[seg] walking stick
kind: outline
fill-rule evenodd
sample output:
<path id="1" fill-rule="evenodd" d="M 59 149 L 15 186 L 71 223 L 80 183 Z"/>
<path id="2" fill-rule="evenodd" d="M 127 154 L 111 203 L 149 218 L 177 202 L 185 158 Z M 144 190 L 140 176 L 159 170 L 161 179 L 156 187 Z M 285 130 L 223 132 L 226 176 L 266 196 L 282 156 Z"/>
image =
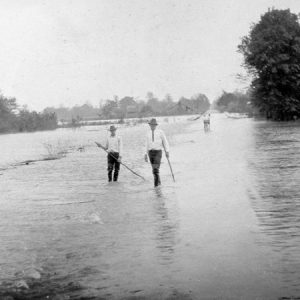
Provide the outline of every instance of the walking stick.
<path id="1" fill-rule="evenodd" d="M 173 179 L 174 183 L 175 181 L 175 179 L 172 168 L 170 161 L 167 155 L 166 156 L 170 169 Z M 166 155 L 166 149 L 164 144 L 162 141 L 162 144 Z"/>
<path id="2" fill-rule="evenodd" d="M 137 176 L 141 178 L 145 181 L 145 178 L 138 174 L 123 163 L 120 160 L 120 164 L 121 164 L 130 171 Z M 100 143 L 95 142 L 98 147 L 103 149 L 106 152 L 112 157 L 117 160 L 118 159 L 105 149 Z"/>

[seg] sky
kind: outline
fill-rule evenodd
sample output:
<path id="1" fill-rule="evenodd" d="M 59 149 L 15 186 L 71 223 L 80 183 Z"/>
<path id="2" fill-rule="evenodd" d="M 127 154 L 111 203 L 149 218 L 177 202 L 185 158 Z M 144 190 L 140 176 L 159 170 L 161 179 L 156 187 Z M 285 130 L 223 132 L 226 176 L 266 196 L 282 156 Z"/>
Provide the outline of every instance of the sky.
<path id="1" fill-rule="evenodd" d="M 149 91 L 161 99 L 169 93 L 176 102 L 181 96 L 189 98 L 198 93 L 205 94 L 211 102 L 221 95 L 223 91 L 231 92 L 237 90 L 245 91 L 250 82 L 238 80 L 236 75 L 246 73 L 242 66 L 243 56 L 236 49 L 242 37 L 249 33 L 251 25 L 257 23 L 262 15 L 270 8 L 289 9 L 294 13 L 300 13 L 300 0 L 50 0 L 0 0 L 0 90 L 3 95 L 16 98 L 18 103 L 32 109 L 40 111 L 49 106 L 68 106 L 81 105 L 87 102 L 98 107 L 100 101 L 111 99 L 116 95 L 120 97 L 129 96 L 143 100 Z"/>

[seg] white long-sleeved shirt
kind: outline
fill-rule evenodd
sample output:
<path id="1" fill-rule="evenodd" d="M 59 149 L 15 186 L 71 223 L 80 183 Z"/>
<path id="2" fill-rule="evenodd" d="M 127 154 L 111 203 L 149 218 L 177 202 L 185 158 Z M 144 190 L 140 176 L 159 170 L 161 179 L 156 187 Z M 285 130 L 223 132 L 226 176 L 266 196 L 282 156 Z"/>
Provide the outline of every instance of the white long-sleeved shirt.
<path id="1" fill-rule="evenodd" d="M 122 139 L 121 137 L 117 135 L 113 136 L 109 135 L 107 138 L 106 143 L 106 147 L 108 152 L 118 152 L 120 156 L 121 156 L 123 149 Z"/>
<path id="2" fill-rule="evenodd" d="M 208 114 L 206 114 L 203 119 L 205 121 L 210 121 L 210 115 Z"/>
<path id="3" fill-rule="evenodd" d="M 165 146 L 166 152 L 169 152 L 169 144 L 163 131 L 159 129 L 155 129 L 153 132 L 153 136 L 152 134 L 152 130 L 148 131 L 146 137 L 145 153 L 147 154 L 149 150 L 162 150 L 164 149 L 163 145 Z"/>

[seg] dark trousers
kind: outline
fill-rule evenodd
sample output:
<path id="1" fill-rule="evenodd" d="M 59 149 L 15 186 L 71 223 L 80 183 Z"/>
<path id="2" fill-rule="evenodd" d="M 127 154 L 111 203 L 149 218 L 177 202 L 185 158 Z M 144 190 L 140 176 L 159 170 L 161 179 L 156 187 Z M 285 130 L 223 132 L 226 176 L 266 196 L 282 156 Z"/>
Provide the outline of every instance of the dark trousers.
<path id="1" fill-rule="evenodd" d="M 204 120 L 204 128 L 205 130 L 209 130 L 210 128 L 210 120 Z"/>
<path id="2" fill-rule="evenodd" d="M 152 170 L 154 178 L 154 186 L 157 186 L 161 184 L 159 173 L 159 171 L 162 155 L 162 150 L 150 150 L 148 153 L 151 165 L 152 165 Z"/>
<path id="3" fill-rule="evenodd" d="M 114 169 L 113 180 L 113 181 L 117 181 L 118 180 L 118 176 L 120 167 L 120 162 L 118 162 L 119 153 L 117 152 L 110 152 L 107 157 L 108 166 L 107 171 L 108 169 L 108 180 L 109 182 L 112 181 L 112 175 Z"/>

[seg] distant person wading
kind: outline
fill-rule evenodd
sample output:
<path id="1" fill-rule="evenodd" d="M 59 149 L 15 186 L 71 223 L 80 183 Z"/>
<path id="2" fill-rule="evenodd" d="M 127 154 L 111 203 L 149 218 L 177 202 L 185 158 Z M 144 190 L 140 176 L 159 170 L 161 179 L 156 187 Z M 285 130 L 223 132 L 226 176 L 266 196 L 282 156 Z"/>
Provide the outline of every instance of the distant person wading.
<path id="1" fill-rule="evenodd" d="M 204 130 L 206 131 L 210 130 L 210 114 L 208 113 L 207 112 L 204 116 L 203 120 L 204 126 Z"/>
<path id="2" fill-rule="evenodd" d="M 106 142 L 106 146 L 103 148 L 108 151 L 107 160 L 108 166 L 107 171 L 108 169 L 108 180 L 109 182 L 118 180 L 121 159 L 122 149 L 122 140 L 120 136 L 116 135 L 116 131 L 117 129 L 116 127 L 112 125 L 109 130 L 110 130 L 110 136 L 108 136 Z"/>
<path id="3" fill-rule="evenodd" d="M 156 128 L 158 124 L 156 120 L 157 119 L 152 119 L 149 123 L 150 129 L 146 137 L 146 148 L 145 161 L 148 162 L 148 157 L 149 155 L 149 159 L 152 166 L 152 170 L 154 178 L 154 186 L 158 186 L 162 183 L 161 182 L 159 174 L 159 170 L 162 156 L 162 150 L 165 149 L 165 153 L 167 158 L 169 157 L 169 145 L 165 135 L 163 131 L 159 129 L 156 129 Z"/>

